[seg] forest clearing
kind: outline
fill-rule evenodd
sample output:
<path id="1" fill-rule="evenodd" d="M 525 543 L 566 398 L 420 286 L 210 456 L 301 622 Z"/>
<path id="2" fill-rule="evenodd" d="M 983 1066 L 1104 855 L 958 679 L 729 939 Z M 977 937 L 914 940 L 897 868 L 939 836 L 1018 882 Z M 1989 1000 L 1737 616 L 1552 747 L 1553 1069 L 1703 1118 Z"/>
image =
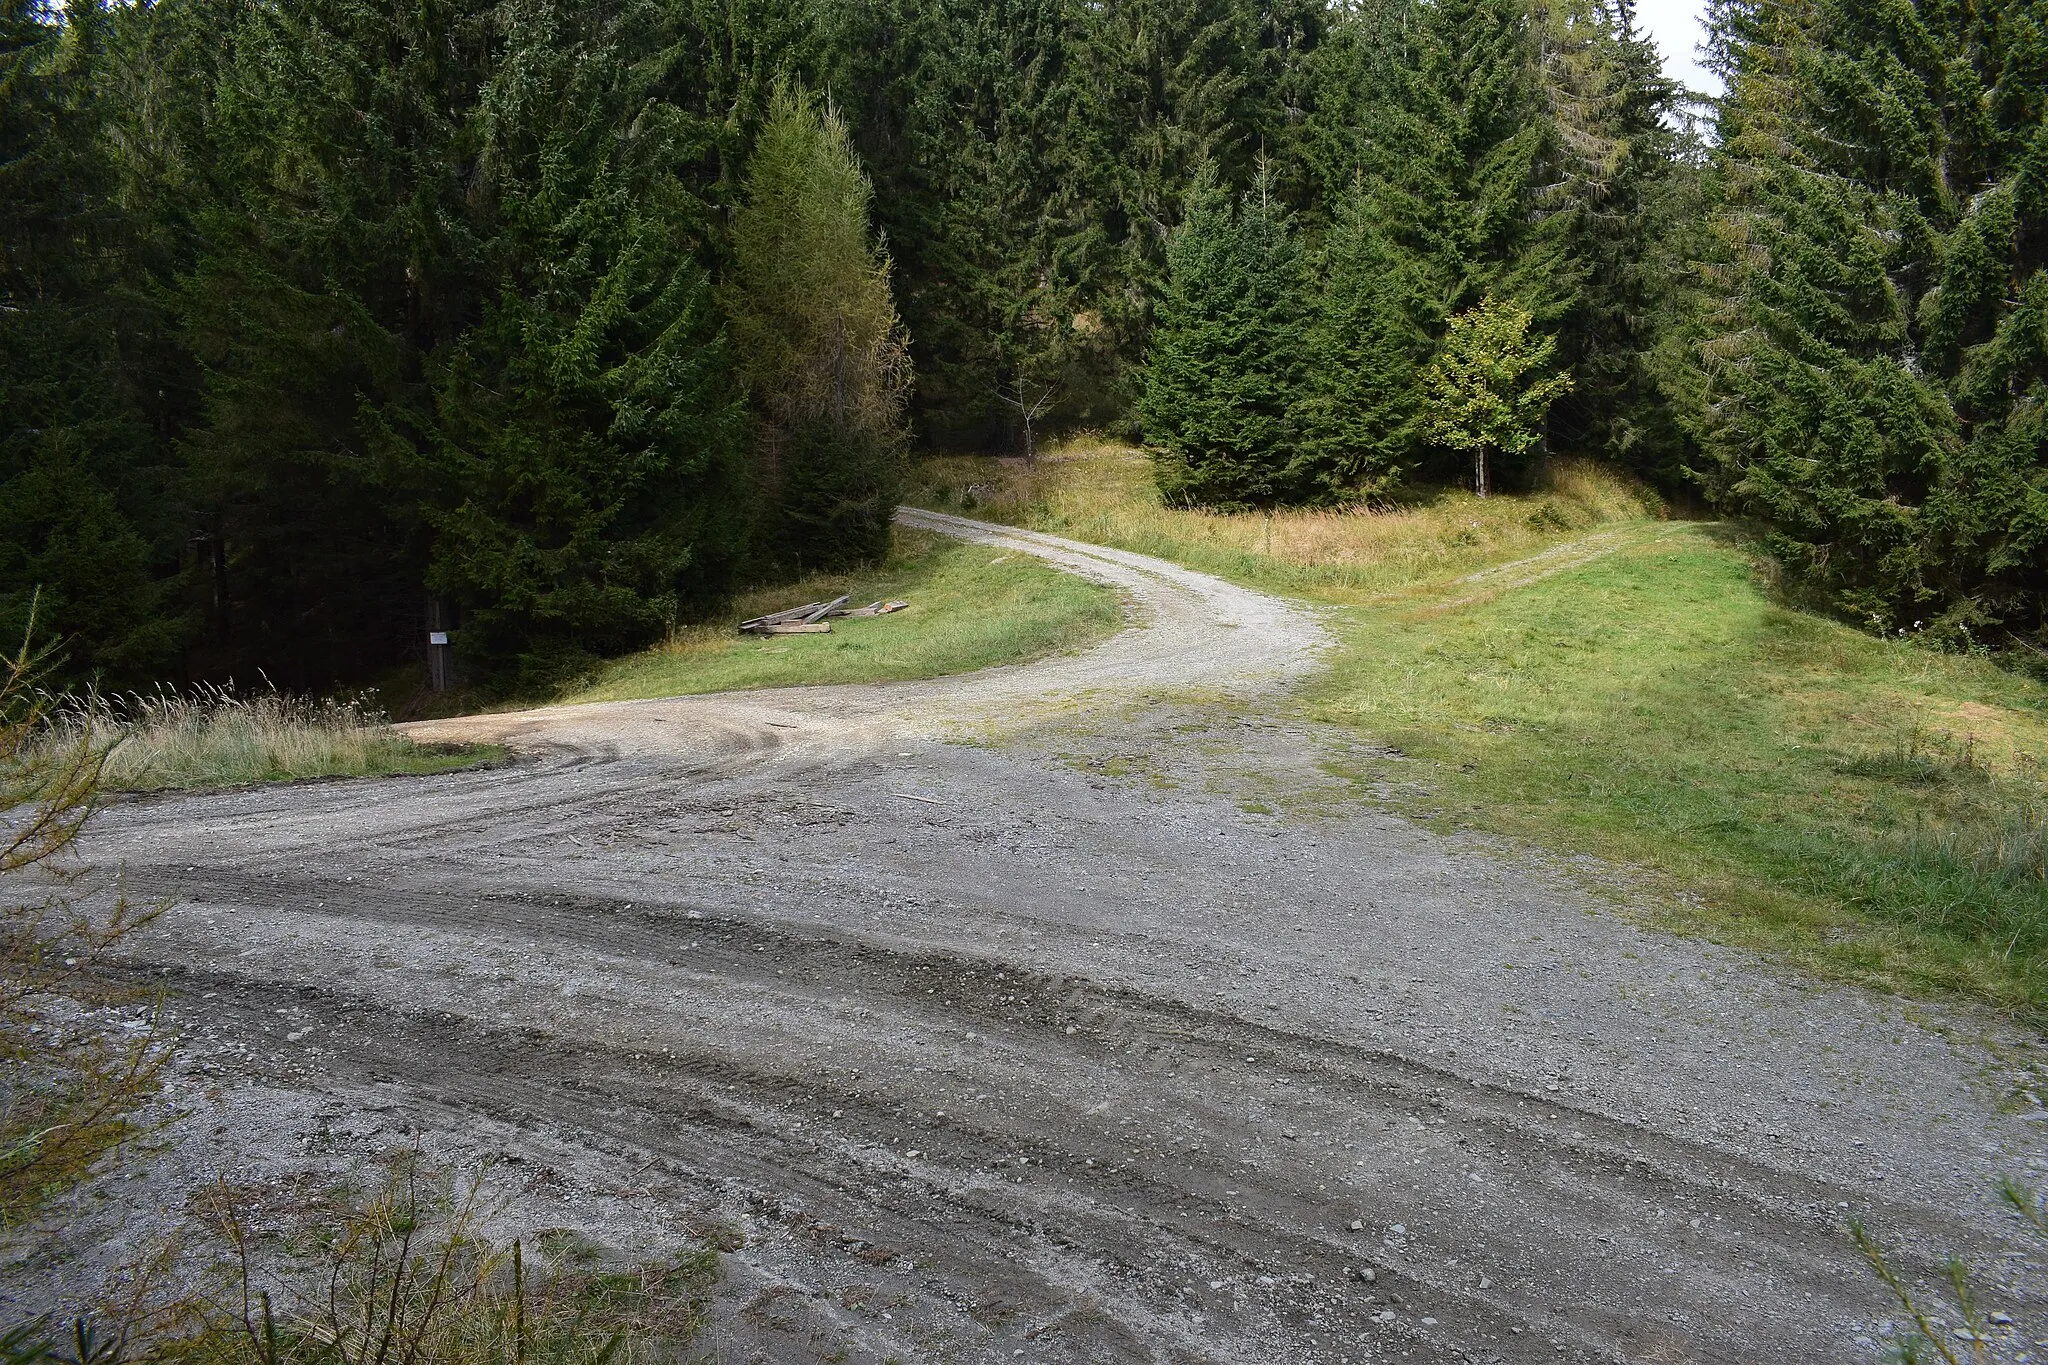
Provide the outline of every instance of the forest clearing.
<path id="1" fill-rule="evenodd" d="M 687 1365 L 691 1362 L 1876 1362 L 2027 1365 L 2048 1348 L 2048 0 L 35 0 L 7 0 L 0 32 L 0 1365 Z"/>
<path id="2" fill-rule="evenodd" d="M 2026 1242 L 1996 1198 L 1996 1174 L 2039 1161 L 2034 1033 L 1962 1003 L 1903 1005 L 1656 928 L 1667 903 L 1598 865 L 1457 833 L 1456 785 L 1429 790 L 1441 834 L 1396 815 L 1425 793 L 1376 783 L 1392 751 L 1343 707 L 1361 688 L 1348 622 L 1149 557 L 909 511 L 911 525 L 947 526 L 979 554 L 1044 554 L 1115 588 L 1140 623 L 1080 652 L 936 680 L 582 704 L 417 723 L 417 739 L 510 745 L 523 761 L 474 773 L 195 795 L 107 812 L 87 847 L 179 911 L 122 946 L 123 972 L 169 988 L 164 1017 L 185 1040 L 162 1085 L 175 1125 L 147 1165 L 82 1185 L 48 1274 L 115 1274 L 174 1229 L 184 1192 L 230 1170 L 243 1197 L 345 1174 L 396 1143 L 452 1170 L 483 1172 L 492 1230 L 556 1225 L 632 1259 L 682 1244 L 723 1248 L 688 1337 L 753 1359 L 1106 1358 L 1833 1358 L 1891 1312 L 1841 1223 L 1866 1219 L 1908 1273 L 1928 1274 L 1953 1250 L 2001 1267 L 2000 1302 L 2033 1311 Z M 1596 482 L 1572 501 L 1601 553 L 1527 554 L 1532 499 L 1489 509 L 1508 547 L 1427 548 L 1454 525 L 1443 513 L 1380 532 L 1434 570 L 1404 605 L 1469 613 L 1583 579 L 1674 531 Z M 1418 687 L 1409 728 L 1471 713 Z M 1404 729 L 1410 765 L 1461 769 Z M 1542 533 L 1584 548 L 1586 527 Z"/>

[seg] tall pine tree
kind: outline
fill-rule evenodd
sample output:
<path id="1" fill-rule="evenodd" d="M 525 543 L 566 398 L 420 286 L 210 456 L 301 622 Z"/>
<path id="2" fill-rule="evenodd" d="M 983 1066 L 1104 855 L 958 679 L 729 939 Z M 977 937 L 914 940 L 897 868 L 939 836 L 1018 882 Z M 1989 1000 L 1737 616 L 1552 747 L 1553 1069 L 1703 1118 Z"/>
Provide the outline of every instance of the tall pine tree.
<path id="1" fill-rule="evenodd" d="M 474 322 L 434 365 L 434 427 L 429 439 L 393 449 L 431 538 L 426 582 L 462 608 L 461 652 L 504 673 L 515 667 L 533 684 L 651 641 L 680 617 L 701 612 L 729 591 L 749 534 L 742 398 L 706 275 L 692 255 L 692 238 L 704 231 L 705 208 L 675 172 L 698 138 L 690 119 L 650 98 L 661 73 L 661 9 L 632 1 L 602 17 L 552 0 L 508 0 L 494 12 L 503 55 L 480 90 L 472 134 L 478 168 L 474 192 L 490 201 L 490 287 Z"/>
<path id="2" fill-rule="evenodd" d="M 153 309 L 130 278 L 134 234 L 120 207 L 105 131 L 107 113 L 101 74 L 112 16 L 91 0 L 73 4 L 60 18 L 29 0 L 10 0 L 0 11 L 0 636 L 19 642 L 32 612 L 41 638 L 59 641 L 65 676 L 131 686 L 176 670 L 185 627 L 175 592 L 176 537 L 163 518 L 162 455 L 130 337 L 149 328 Z"/>
<path id="3" fill-rule="evenodd" d="M 1545 104 L 1536 23 L 1523 0 L 1417 0 L 1392 13 L 1368 7 L 1359 17 L 1395 55 L 1363 50 L 1341 73 L 1365 84 L 1348 144 L 1348 165 L 1325 145 L 1323 173 L 1345 179 L 1325 188 L 1341 205 L 1332 236 L 1318 328 L 1318 380 L 1309 435 L 1333 476 L 1367 481 L 1418 466 L 1454 478 L 1460 457 L 1440 451 L 1432 467 L 1422 419 L 1427 402 L 1419 377 L 1451 315 L 1490 295 L 1514 299 L 1548 332 L 1576 306 L 1587 270 L 1573 251 L 1574 216 L 1540 200 L 1539 183 L 1555 146 L 1555 125 Z"/>

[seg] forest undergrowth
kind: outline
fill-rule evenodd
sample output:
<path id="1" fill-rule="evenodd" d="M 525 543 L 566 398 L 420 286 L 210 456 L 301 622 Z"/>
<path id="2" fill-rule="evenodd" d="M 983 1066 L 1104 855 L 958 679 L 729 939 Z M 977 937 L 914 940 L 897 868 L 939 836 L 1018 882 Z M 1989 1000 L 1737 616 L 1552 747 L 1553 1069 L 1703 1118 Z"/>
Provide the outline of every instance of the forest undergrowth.
<path id="1" fill-rule="evenodd" d="M 1954 990 L 2038 1020 L 2048 1004 L 2048 689 L 1997 661 L 1874 636 L 1786 601 L 1770 562 L 1734 523 L 1675 521 L 1631 481 L 1589 465 L 1560 465 L 1527 492 L 1482 500 L 1459 492 L 1347 511 L 1218 514 L 1162 506 L 1141 453 L 1111 442 L 1074 441 L 1029 468 L 958 456 L 927 462 L 912 486 L 928 505 L 1148 553 L 1325 606 L 1340 647 L 1298 703 L 1309 716 L 1355 730 L 1364 742 L 1336 766 L 1361 795 L 1448 829 L 1478 830 L 1638 869 L 1659 894 L 1630 899 L 1666 926 L 1765 951 L 1824 974 L 1904 991 Z"/>

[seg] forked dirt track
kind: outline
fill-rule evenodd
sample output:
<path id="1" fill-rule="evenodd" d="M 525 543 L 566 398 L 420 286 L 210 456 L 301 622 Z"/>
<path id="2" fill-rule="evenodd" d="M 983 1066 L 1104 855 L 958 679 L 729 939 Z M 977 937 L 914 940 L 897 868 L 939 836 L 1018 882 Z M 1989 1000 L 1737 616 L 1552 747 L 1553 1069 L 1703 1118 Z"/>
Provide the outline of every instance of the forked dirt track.
<path id="1" fill-rule="evenodd" d="M 1085 572 L 1126 594 L 1134 627 L 1086 653 L 939 681 L 566 708 L 418 726 L 422 738 L 504 738 L 525 757 L 496 771 L 187 796 L 115 808 L 94 830 L 90 855 L 179 907 L 129 949 L 134 973 L 165 984 L 188 1047 L 176 1091 L 191 1111 L 154 1173 L 76 1214 L 96 1274 L 138 1249 L 190 1183 L 222 1172 L 252 1182 L 414 1141 L 450 1158 L 489 1157 L 518 1218 L 578 1226 L 624 1247 L 705 1234 L 732 1245 L 713 1347 L 728 1361 L 1825 1361 L 1871 1359 L 1886 1305 L 1842 1229 L 1851 1212 L 1874 1225 L 1912 1276 L 1967 1253 L 1996 1305 L 2043 1325 L 2039 1263 L 1991 1198 L 1997 1175 L 2048 1168 L 2048 1147 L 2022 1070 L 2033 1044 L 1983 1017 L 1808 983 L 1724 949 L 1643 931 L 1538 855 L 1435 837 L 1364 803 L 1340 778 L 1345 739 L 1268 717 L 1326 640 L 1306 612 L 1156 560 L 917 511 L 903 520 Z M 13 1277 L 47 1295 L 63 1276 L 29 1265 Z M 2000 1333 L 1997 1359 L 2034 1349 L 2024 1334 Z"/>

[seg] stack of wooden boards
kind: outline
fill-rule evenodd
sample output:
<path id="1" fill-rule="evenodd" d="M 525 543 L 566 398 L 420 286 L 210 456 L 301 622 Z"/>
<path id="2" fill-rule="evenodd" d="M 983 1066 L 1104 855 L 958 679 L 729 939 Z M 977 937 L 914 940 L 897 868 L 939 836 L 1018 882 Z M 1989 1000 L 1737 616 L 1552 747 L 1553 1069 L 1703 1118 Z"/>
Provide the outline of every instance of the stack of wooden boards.
<path id="1" fill-rule="evenodd" d="M 831 618 L 859 618 L 886 615 L 906 608 L 910 604 L 903 601 L 878 601 L 863 607 L 847 608 L 848 596 L 842 596 L 829 602 L 816 602 L 744 621 L 739 626 L 740 631 L 765 635 L 829 633 Z"/>

